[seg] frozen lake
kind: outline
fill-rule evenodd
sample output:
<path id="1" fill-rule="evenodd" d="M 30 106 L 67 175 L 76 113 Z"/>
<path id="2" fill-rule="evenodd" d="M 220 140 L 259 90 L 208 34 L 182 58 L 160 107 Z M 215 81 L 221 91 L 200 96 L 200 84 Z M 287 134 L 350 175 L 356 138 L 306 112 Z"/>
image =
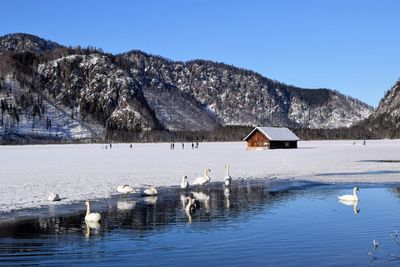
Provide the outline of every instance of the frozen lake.
<path id="1" fill-rule="evenodd" d="M 393 233 L 400 228 L 400 189 L 396 185 L 368 184 L 358 184 L 361 189 L 359 193 L 360 201 L 357 206 L 340 204 L 335 196 L 351 193 L 353 184 L 327 185 L 317 183 L 285 181 L 268 181 L 260 180 L 235 181 L 229 190 L 225 190 L 220 182 L 192 190 L 202 194 L 205 201 L 201 203 L 201 208 L 189 218 L 183 210 L 180 198 L 182 192 L 176 188 L 162 188 L 157 198 L 143 198 L 137 195 L 117 196 L 93 202 L 93 209 L 102 213 L 103 221 L 98 225 L 86 225 L 84 221 L 84 207 L 82 202 L 66 206 L 58 205 L 35 210 L 35 218 L 22 218 L 11 223 L 0 222 L 0 264 L 9 266 L 32 265 L 58 266 L 73 265 L 85 266 L 89 265 L 102 266 L 121 265 L 144 266 L 348 266 L 382 266 L 398 266 L 400 262 L 389 255 L 400 256 L 400 248 Z M 379 242 L 378 248 L 374 250 L 373 239 Z"/>

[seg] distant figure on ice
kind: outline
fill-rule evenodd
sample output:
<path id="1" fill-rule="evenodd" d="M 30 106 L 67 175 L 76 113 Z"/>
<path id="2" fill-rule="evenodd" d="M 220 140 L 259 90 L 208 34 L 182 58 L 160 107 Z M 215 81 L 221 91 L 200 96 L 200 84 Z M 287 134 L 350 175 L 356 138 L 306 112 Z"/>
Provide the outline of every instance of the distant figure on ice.
<path id="1" fill-rule="evenodd" d="M 174 145 L 175 146 L 173 142 L 172 144 L 172 149 L 174 149 Z"/>
<path id="2" fill-rule="evenodd" d="M 194 149 L 194 143 L 192 141 L 192 149 Z"/>
<path id="3" fill-rule="evenodd" d="M 110 143 L 109 147 L 110 145 L 110 149 L 112 149 L 112 144 Z"/>
<path id="4" fill-rule="evenodd" d="M 109 146 L 105 145 L 105 149 L 109 148 L 107 147 Z"/>
<path id="5" fill-rule="evenodd" d="M 184 143 L 182 143 L 182 149 L 184 149 Z"/>
<path id="6" fill-rule="evenodd" d="M 196 144 L 196 150 L 199 146 L 199 143 L 197 141 Z"/>
<path id="7" fill-rule="evenodd" d="M 130 144 L 130 148 L 132 148 L 132 144 Z"/>
<path id="8" fill-rule="evenodd" d="M 364 138 L 363 143 L 363 145 L 366 145 L 366 140 Z"/>
<path id="9" fill-rule="evenodd" d="M 353 141 L 353 145 L 357 144 L 356 143 L 356 141 Z"/>

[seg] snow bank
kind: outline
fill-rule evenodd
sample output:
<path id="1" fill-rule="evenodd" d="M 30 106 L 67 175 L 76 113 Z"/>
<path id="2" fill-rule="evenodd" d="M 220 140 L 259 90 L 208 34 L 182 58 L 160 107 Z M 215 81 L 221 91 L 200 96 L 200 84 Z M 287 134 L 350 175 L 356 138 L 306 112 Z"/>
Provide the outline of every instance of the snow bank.
<path id="1" fill-rule="evenodd" d="M 157 186 L 178 186 L 183 175 L 187 175 L 190 182 L 203 173 L 204 169 L 211 168 L 211 181 L 222 181 L 224 176 L 224 164 L 229 163 L 231 167 L 231 174 L 234 179 L 269 178 L 275 177 L 326 182 L 400 182 L 400 163 L 371 162 L 371 160 L 400 160 L 400 140 L 382 140 L 378 141 L 367 141 L 367 145 L 362 145 L 361 140 L 353 146 L 353 141 L 321 141 L 299 142 L 299 148 L 290 150 L 247 151 L 245 143 L 200 143 L 199 149 L 192 149 L 190 144 L 186 142 L 184 151 L 179 144 L 175 144 L 175 150 L 169 150 L 169 143 L 157 144 L 134 144 L 131 150 L 128 144 L 113 144 L 112 149 L 104 149 L 102 144 L 63 145 L 0 146 L 0 212 L 46 205 L 48 192 L 58 192 L 63 199 L 60 203 L 67 203 L 80 200 L 106 197 L 116 193 L 116 186 L 125 183 L 135 186 L 150 184 Z"/>

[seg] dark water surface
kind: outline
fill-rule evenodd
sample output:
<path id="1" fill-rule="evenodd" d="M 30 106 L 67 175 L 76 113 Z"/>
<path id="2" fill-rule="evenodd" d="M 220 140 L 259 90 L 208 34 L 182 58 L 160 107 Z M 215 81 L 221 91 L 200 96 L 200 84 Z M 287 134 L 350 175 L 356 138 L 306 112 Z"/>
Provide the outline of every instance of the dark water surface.
<path id="1" fill-rule="evenodd" d="M 80 265 L 111 266 L 227 266 L 381 266 L 400 266 L 400 262 L 392 256 L 400 256 L 400 247 L 396 242 L 395 230 L 400 229 L 400 190 L 394 185 L 357 185 L 362 189 L 359 193 L 360 201 L 357 206 L 341 204 L 337 199 L 336 195 L 351 194 L 353 184 L 325 185 L 296 182 L 265 182 L 256 180 L 235 182 L 228 191 L 218 182 L 205 188 L 194 189 L 202 199 L 200 209 L 189 218 L 182 208 L 181 191 L 175 188 L 161 189 L 159 197 L 143 198 L 137 195 L 119 196 L 110 199 L 93 202 L 93 211 L 100 211 L 103 218 L 101 224 L 85 224 L 83 203 L 65 206 L 51 206 L 45 209 L 37 209 L 37 217 L 6 221 L 4 213 L 0 222 L 0 265 L 13 266 L 27 265 L 60 266 Z M 379 241 L 378 249 L 374 251 L 372 239 Z M 26 214 L 35 215 L 35 209 Z"/>

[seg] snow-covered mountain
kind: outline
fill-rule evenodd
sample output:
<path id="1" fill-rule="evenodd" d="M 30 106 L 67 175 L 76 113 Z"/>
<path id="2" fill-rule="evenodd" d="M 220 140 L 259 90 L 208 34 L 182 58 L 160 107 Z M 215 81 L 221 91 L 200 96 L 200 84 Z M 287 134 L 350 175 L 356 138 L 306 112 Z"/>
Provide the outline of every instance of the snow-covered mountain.
<path id="1" fill-rule="evenodd" d="M 366 120 L 362 122 L 362 125 L 371 132 L 372 135 L 377 137 L 398 138 L 400 135 L 400 80 L 393 85 L 391 89 L 387 91 L 385 95 L 380 102 L 378 107 L 372 115 Z"/>
<path id="2" fill-rule="evenodd" d="M 333 128 L 350 126 L 368 117 L 372 111 L 371 107 L 358 100 L 328 89 L 303 89 L 278 82 L 262 76 L 254 72 L 215 62 L 200 60 L 185 62 L 176 62 L 157 56 L 149 55 L 140 51 L 133 51 L 118 55 L 107 54 L 95 49 L 69 48 L 35 36 L 24 34 L 14 34 L 0 37 L 0 101 L 1 107 L 0 136 L 39 136 L 44 139 L 52 137 L 69 139 L 88 138 L 103 138 L 107 132 L 142 132 L 158 130 L 187 131 L 212 130 L 219 126 L 238 125 L 276 125 L 307 128 Z"/>
<path id="3" fill-rule="evenodd" d="M 130 72 L 135 76 L 143 76 L 149 78 L 152 85 L 161 88 L 172 88 L 191 96 L 204 107 L 204 111 L 206 111 L 214 117 L 215 121 L 222 125 L 281 125 L 293 127 L 326 128 L 347 127 L 369 116 L 373 108 L 358 100 L 341 94 L 336 91 L 325 89 L 303 89 L 278 82 L 264 77 L 254 72 L 219 63 L 200 60 L 185 62 L 174 62 L 155 56 L 151 56 L 139 51 L 134 51 L 121 55 L 133 63 Z M 145 95 L 148 88 L 144 87 Z"/>
<path id="4" fill-rule="evenodd" d="M 18 33 L 16 34 L 11 34 L 5 35 L 0 37 L 0 52 L 8 51 L 23 52 L 43 52 L 57 48 L 63 47 L 57 43 L 32 35 L 23 33 Z"/>

